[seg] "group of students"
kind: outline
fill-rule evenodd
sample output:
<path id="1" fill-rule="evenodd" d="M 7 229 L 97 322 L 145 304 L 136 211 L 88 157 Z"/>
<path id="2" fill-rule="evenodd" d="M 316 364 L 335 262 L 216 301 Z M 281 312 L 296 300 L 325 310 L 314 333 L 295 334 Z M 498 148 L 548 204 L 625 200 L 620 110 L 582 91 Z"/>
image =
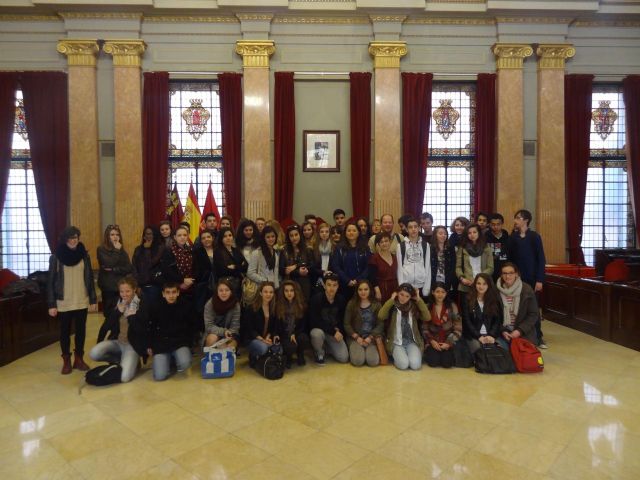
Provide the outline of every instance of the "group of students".
<path id="1" fill-rule="evenodd" d="M 309 214 L 302 225 L 294 223 L 283 229 L 276 220 L 242 219 L 234 233 L 231 218 L 206 214 L 198 237 L 192 246 L 188 224 L 181 224 L 173 231 L 169 222 L 146 227 L 130 262 L 118 225 L 107 225 L 102 246 L 98 246 L 98 284 L 101 290 L 105 319 L 90 355 L 93 360 L 120 363 L 123 383 L 134 378 L 140 360 L 152 355 L 154 379 L 163 381 L 170 374 L 172 359 L 178 371 L 189 369 L 193 352 L 224 339 L 233 347 L 247 346 L 251 365 L 275 343 L 283 345 L 287 366 L 306 364 L 305 351 L 311 350 L 316 363 L 323 366 L 327 355 L 344 364 L 377 366 L 386 353 L 398 369 L 419 369 L 424 361 L 431 366 L 454 367 L 454 348 L 459 342 L 472 352 L 488 343 L 506 344 L 519 335 L 544 348 L 535 292 L 541 290 L 544 279 L 544 253 L 540 236 L 528 228 L 532 215 L 524 209 L 516 213 L 512 234 L 503 229 L 504 218 L 499 214 L 476 214 L 476 224 L 461 216 L 452 223 L 450 236 L 445 226 L 433 226 L 433 216 L 424 212 L 419 219 L 406 215 L 399 219 L 400 233 L 394 233 L 394 218 L 387 213 L 370 225 L 366 218 L 347 219 L 344 210 L 335 210 L 333 227 Z M 87 312 L 98 310 L 90 260 L 76 227 L 67 227 L 50 261 L 48 297 L 49 313 L 60 318 L 63 374 L 89 368 L 83 360 Z M 75 357 L 71 364 L 70 329 L 75 322 Z"/>

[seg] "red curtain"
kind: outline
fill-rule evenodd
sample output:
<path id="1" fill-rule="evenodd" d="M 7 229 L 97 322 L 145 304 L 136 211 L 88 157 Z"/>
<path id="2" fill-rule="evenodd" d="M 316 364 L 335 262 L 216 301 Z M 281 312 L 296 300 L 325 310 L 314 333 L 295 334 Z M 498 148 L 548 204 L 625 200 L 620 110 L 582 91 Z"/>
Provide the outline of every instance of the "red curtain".
<path id="1" fill-rule="evenodd" d="M 157 225 L 166 218 L 168 159 L 168 144 L 170 125 L 169 94 L 169 72 L 145 72 L 144 77 L 143 108 L 143 185 L 145 224 Z"/>
<path id="2" fill-rule="evenodd" d="M 224 166 L 225 213 L 237 221 L 241 216 L 242 207 L 241 202 L 241 181 L 242 129 L 243 97 L 242 90 L 242 75 L 237 73 L 223 73 L 218 75 L 221 117 L 222 139 L 222 147 Z"/>
<path id="3" fill-rule="evenodd" d="M 625 105 L 626 125 L 626 141 L 627 155 L 628 175 L 631 181 L 629 182 L 634 213 L 636 232 L 637 238 L 640 238 L 640 75 L 630 75 L 623 80 L 623 93 Z"/>
<path id="4" fill-rule="evenodd" d="M 293 214 L 293 208 L 295 149 L 295 111 L 294 88 L 294 72 L 275 72 L 275 81 L 274 109 L 275 173 L 275 219 L 280 220 L 292 218 Z"/>
<path id="5" fill-rule="evenodd" d="M 593 75 L 566 75 L 564 85 L 565 156 L 565 171 L 567 234 L 569 257 L 569 263 L 584 264 L 584 256 L 581 246 L 587 181 L 588 165 L 590 154 L 590 138 L 591 106 Z"/>
<path id="6" fill-rule="evenodd" d="M 14 127 L 15 111 L 15 95 L 17 84 L 17 75 L 12 72 L 0 72 L 0 219 L 1 219 L 6 193 L 10 166 L 11 164 L 11 150 Z"/>
<path id="7" fill-rule="evenodd" d="M 69 193 L 69 131 L 67 74 L 62 72 L 23 72 L 19 78 L 23 93 L 26 120 L 31 152 L 31 159 L 40 211 L 46 237 L 50 248 L 55 249 L 61 232 L 67 226 Z"/>
<path id="8" fill-rule="evenodd" d="M 370 191 L 371 134 L 371 73 L 352 72 L 350 76 L 350 122 L 351 144 L 351 179 L 353 212 L 354 216 L 360 216 L 369 217 L 370 205 L 369 201 Z"/>
<path id="9" fill-rule="evenodd" d="M 476 101 L 476 117 L 475 121 L 476 135 L 476 159 L 474 173 L 474 211 L 494 212 L 495 206 L 495 179 L 496 145 L 496 74 L 478 74 L 477 78 Z"/>
<path id="10" fill-rule="evenodd" d="M 431 113 L 431 99 L 433 75 L 429 73 L 402 73 L 402 111 L 403 159 L 402 163 L 403 171 L 403 192 L 404 212 L 416 215 L 421 213 L 424 197 L 426 174 L 426 165 L 428 150 L 429 125 Z"/>

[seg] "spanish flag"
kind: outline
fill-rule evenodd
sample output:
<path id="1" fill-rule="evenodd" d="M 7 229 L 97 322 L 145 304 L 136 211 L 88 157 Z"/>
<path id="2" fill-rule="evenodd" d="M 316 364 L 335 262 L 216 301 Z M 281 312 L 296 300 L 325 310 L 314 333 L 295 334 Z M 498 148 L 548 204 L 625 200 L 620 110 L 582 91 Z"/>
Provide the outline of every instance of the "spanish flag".
<path id="1" fill-rule="evenodd" d="M 192 244 L 199 235 L 199 229 L 201 221 L 201 213 L 199 208 L 196 194 L 192 184 L 191 183 L 184 211 L 183 222 L 187 222 L 190 226 L 190 239 Z"/>

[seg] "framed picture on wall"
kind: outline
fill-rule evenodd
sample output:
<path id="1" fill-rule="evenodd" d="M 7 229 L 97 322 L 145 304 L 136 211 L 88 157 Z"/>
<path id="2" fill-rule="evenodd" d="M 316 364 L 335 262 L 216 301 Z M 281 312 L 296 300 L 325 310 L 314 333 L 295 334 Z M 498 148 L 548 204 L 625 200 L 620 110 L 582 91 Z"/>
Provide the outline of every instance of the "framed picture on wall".
<path id="1" fill-rule="evenodd" d="M 340 172 L 340 131 L 319 131 L 303 130 L 303 172 Z"/>

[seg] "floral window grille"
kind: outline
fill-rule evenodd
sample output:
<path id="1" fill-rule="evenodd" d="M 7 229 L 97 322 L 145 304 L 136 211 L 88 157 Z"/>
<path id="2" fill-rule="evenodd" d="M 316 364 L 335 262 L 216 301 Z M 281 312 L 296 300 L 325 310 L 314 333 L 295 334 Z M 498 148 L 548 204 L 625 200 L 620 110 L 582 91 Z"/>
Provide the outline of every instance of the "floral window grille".
<path id="1" fill-rule="evenodd" d="M 629 194 L 625 148 L 625 111 L 621 85 L 594 84 L 592 95 L 592 116 L 590 136 L 590 158 L 588 171 L 583 226 L 582 246 L 586 264 L 594 265 L 594 249 L 609 248 L 632 248 L 635 244 L 635 229 Z"/>
<path id="2" fill-rule="evenodd" d="M 473 172 L 476 146 L 475 127 L 476 99 L 476 83 L 434 82 L 432 90 L 432 110 L 430 126 L 426 181 L 423 209 L 433 215 L 435 225 L 450 225 L 457 216 L 469 217 L 472 212 L 473 188 Z"/>
<path id="3" fill-rule="evenodd" d="M 222 141 L 218 83 L 213 81 L 171 81 L 169 90 L 170 96 L 170 122 L 168 192 L 176 185 L 183 207 L 186 201 L 190 184 L 194 186 L 200 208 L 204 207 L 208 186 L 211 181 L 214 197 L 220 213 L 224 216 L 225 208 L 223 177 Z"/>
<path id="4" fill-rule="evenodd" d="M 30 148 L 26 125 L 26 119 L 24 110 L 22 93 L 19 89 L 16 93 L 16 110 L 14 124 L 14 132 L 12 142 L 12 157 L 4 206 L 2 213 L 2 217 L 0 241 L 0 268 L 7 268 L 23 277 L 34 271 L 41 270 L 47 270 L 50 252 L 41 219 L 30 156 Z"/>

